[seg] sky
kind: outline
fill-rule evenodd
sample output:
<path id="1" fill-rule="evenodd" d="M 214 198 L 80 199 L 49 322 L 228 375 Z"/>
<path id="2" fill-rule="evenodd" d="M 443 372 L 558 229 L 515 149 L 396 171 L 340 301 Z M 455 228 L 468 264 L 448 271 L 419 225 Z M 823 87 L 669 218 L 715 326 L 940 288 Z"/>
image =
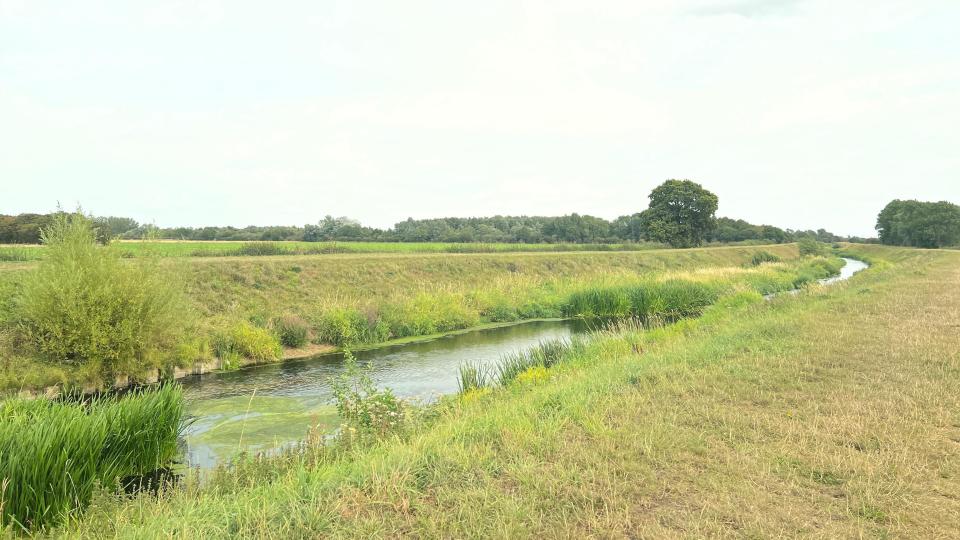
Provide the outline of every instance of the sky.
<path id="1" fill-rule="evenodd" d="M 126 216 L 163 226 L 306 224 L 332 213 L 383 228 L 408 217 L 590 214 L 610 219 L 644 210 L 650 190 L 667 178 L 693 179 L 720 196 L 719 215 L 795 229 L 824 228 L 839 234 L 872 235 L 877 212 L 893 198 L 960 201 L 960 1 L 954 0 L 669 0 L 302 1 L 169 1 L 165 2 L 0 0 L 0 213 L 43 212 L 79 204 L 93 214 Z"/>

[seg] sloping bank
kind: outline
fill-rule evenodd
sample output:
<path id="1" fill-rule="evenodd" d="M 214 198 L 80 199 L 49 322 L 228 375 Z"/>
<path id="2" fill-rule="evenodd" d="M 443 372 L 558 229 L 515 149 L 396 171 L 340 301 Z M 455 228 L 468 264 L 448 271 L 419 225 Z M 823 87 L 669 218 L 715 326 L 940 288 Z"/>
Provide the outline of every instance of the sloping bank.
<path id="1" fill-rule="evenodd" d="M 8 389 L 39 389 L 52 386 L 80 386 L 90 389 L 135 381 L 141 382 L 308 356 L 342 347 L 367 347 L 484 326 L 580 314 L 569 309 L 569 299 L 580 292 L 633 284 L 655 274 L 712 267 L 749 265 L 759 253 L 788 261 L 798 258 L 797 245 L 729 247 L 621 253 L 579 253 L 449 254 L 254 257 L 187 261 L 164 260 L 157 269 L 185 283 L 185 296 L 197 318 L 176 348 L 165 355 L 152 355 L 138 370 L 113 373 L 62 365 L 23 355 L 5 354 L 0 339 L 0 361 L 5 363 L 0 385 Z M 20 270 L 0 276 L 0 290 L 14 291 Z"/>
<path id="2" fill-rule="evenodd" d="M 356 537 L 410 536 L 433 537 L 681 536 L 950 537 L 960 524 L 955 508 L 960 472 L 956 448 L 960 402 L 960 253 L 853 247 L 851 253 L 874 264 L 849 282 L 765 302 L 754 292 L 727 296 L 700 317 L 650 332 L 626 327 L 599 337 L 541 377 L 522 380 L 467 400 L 451 400 L 405 430 L 366 447 L 307 447 L 283 459 L 252 462 L 218 476 L 207 487 L 189 486 L 161 497 L 103 503 L 62 533 L 74 537 L 311 537 L 321 535 Z"/>

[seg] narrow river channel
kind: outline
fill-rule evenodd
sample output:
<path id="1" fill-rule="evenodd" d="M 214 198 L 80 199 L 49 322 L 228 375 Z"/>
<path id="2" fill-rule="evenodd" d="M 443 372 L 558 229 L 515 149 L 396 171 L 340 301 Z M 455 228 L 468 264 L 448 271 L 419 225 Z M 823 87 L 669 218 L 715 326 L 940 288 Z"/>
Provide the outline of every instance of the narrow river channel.
<path id="1" fill-rule="evenodd" d="M 255 452 L 302 440 L 310 428 L 329 429 L 336 426 L 336 416 L 332 404 L 331 378 L 343 372 L 345 359 L 339 353 L 303 360 L 266 365 L 232 372 L 213 373 L 183 380 L 191 424 L 183 435 L 184 461 L 191 467 L 208 468 L 242 450 Z M 458 367 L 465 363 L 493 365 L 505 354 L 529 348 L 542 341 L 590 331 L 590 324 L 577 320 L 537 321 L 446 336 L 431 340 L 356 352 L 357 365 L 368 367 L 375 385 L 389 387 L 399 396 L 424 402 L 431 402 L 441 395 L 457 392 Z M 839 275 L 820 281 L 827 285 L 846 279 L 868 266 L 859 260 L 845 259 L 846 263 Z"/>

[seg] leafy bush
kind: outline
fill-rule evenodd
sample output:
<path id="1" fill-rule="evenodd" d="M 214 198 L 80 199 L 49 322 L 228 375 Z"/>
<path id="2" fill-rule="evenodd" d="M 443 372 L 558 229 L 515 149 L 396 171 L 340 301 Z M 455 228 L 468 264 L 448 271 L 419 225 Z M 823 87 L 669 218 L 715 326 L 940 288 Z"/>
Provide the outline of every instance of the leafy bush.
<path id="1" fill-rule="evenodd" d="M 283 352 L 279 341 L 270 331 L 255 326 L 247 322 L 241 322 L 226 332 L 216 335 L 213 341 L 213 349 L 216 356 L 224 360 L 231 361 L 238 360 L 237 356 L 263 361 L 270 361 L 279 359 Z"/>
<path id="2" fill-rule="evenodd" d="M 31 350 L 56 362 L 75 365 L 94 364 L 105 374 L 136 373 L 148 365 L 158 365 L 169 356 L 183 335 L 189 312 L 184 306 L 181 293 L 168 272 L 158 272 L 155 261 L 147 259 L 134 262 L 121 260 L 117 251 L 96 245 L 96 232 L 90 219 L 79 211 L 73 214 L 62 213 L 53 217 L 49 227 L 41 231 L 46 253 L 37 270 L 26 275 L 20 293 L 14 302 L 15 318 L 24 342 Z"/>
<path id="3" fill-rule="evenodd" d="M 0 405 L 0 478 L 4 479 L 4 489 L 0 490 L 0 529 L 10 524 L 28 531 L 61 523 L 71 513 L 86 506 L 97 486 L 111 487 L 124 478 L 149 473 L 169 463 L 177 453 L 177 440 L 183 428 L 183 395 L 179 386 L 167 385 L 154 390 L 136 392 L 117 398 L 105 398 L 88 404 L 73 402 L 9 400 Z"/>
<path id="4" fill-rule="evenodd" d="M 308 342 L 309 327 L 307 323 L 300 317 L 293 315 L 287 315 L 274 320 L 274 329 L 282 345 L 286 347 L 298 348 L 303 346 Z"/>
<path id="5" fill-rule="evenodd" d="M 758 266 L 764 263 L 773 262 L 780 262 L 781 258 L 777 256 L 766 251 L 761 251 L 754 254 L 751 261 L 751 265 Z"/>

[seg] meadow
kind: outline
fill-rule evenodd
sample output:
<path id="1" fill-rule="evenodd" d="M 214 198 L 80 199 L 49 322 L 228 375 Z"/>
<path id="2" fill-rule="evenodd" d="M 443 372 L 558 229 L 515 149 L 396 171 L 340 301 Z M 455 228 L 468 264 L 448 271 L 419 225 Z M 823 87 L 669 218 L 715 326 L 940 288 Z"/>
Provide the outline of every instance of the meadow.
<path id="1" fill-rule="evenodd" d="M 409 419 L 402 428 L 361 444 L 312 439 L 296 450 L 274 459 L 242 460 L 203 483 L 192 481 L 154 497 L 102 499 L 81 518 L 54 533 L 75 538 L 147 537 L 303 537 L 322 536 L 531 537 L 535 536 L 726 537 L 810 536 L 817 537 L 950 537 L 960 526 L 955 495 L 960 487 L 960 460 L 957 449 L 960 402 L 960 253 L 848 245 L 847 253 L 872 262 L 872 267 L 847 282 L 763 301 L 758 293 L 743 291 L 722 296 L 698 317 L 667 325 L 627 322 L 598 333 L 585 342 L 528 353 L 547 361 L 481 391 L 473 388 Z"/>
<path id="2" fill-rule="evenodd" d="M 759 252 L 784 261 L 798 260 L 797 245 L 762 246 L 628 252 L 512 253 L 492 254 L 381 254 L 199 258 L 157 258 L 140 274 L 182 284 L 185 305 L 178 313 L 185 330 L 179 332 L 183 339 L 164 356 L 142 357 L 142 371 L 124 367 L 119 374 L 153 381 L 158 369 L 169 376 L 176 369 L 191 370 L 197 363 L 231 369 L 252 362 L 271 362 L 340 347 L 358 347 L 458 330 L 486 324 L 574 316 L 620 316 L 597 309 L 585 309 L 583 302 L 593 294 L 598 298 L 630 294 L 624 287 L 636 289 L 651 288 L 651 280 L 664 273 L 718 267 L 750 267 Z M 56 385 L 94 387 L 113 384 L 99 365 L 65 366 L 13 352 L 12 336 L 0 336 L 2 371 L 0 388 L 15 390 Z M 7 271 L 0 273 L 0 322 L 13 319 L 11 302 L 32 267 L 12 262 Z M 772 265 L 768 288 L 776 290 L 797 286 L 789 268 L 777 273 Z M 821 276 L 806 275 L 800 282 Z M 137 258 L 122 264 L 137 265 Z M 635 293 L 630 301 L 640 301 Z M 700 294 L 715 294 L 701 289 Z"/>
<path id="3" fill-rule="evenodd" d="M 111 244 L 124 257 L 131 258 L 149 256 L 178 257 L 232 257 L 378 253 L 477 253 L 607 251 L 638 251 L 662 248 L 658 243 L 631 243 L 609 244 L 585 243 L 498 243 L 402 242 L 331 241 L 317 242 L 291 241 L 189 241 L 167 240 L 118 240 Z M 9 245 L 0 245 L 0 262 L 20 262 L 41 260 L 43 256 L 43 247 L 39 245 Z"/>

